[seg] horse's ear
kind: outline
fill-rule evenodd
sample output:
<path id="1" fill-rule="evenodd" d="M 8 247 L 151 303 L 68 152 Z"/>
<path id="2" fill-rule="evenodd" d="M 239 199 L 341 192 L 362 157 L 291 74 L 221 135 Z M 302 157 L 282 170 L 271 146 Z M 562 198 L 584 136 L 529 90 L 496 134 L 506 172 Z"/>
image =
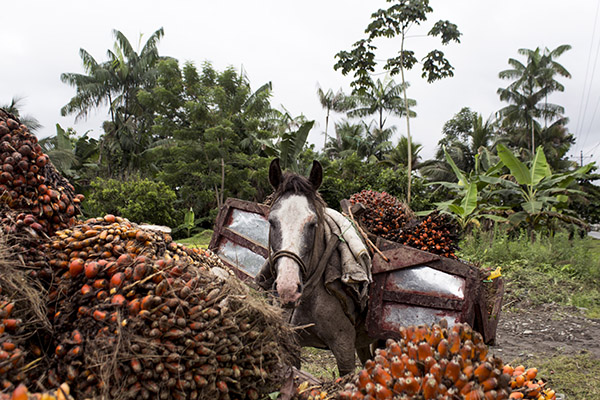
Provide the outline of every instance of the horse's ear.
<path id="1" fill-rule="evenodd" d="M 280 162 L 278 158 L 275 158 L 271 163 L 269 169 L 269 181 L 273 188 L 276 190 L 282 182 L 283 180 L 283 174 L 280 166 Z"/>
<path id="2" fill-rule="evenodd" d="M 312 184 L 315 190 L 317 190 L 320 186 L 322 182 L 323 176 L 323 171 L 322 166 L 319 161 L 315 160 L 314 159 L 312 168 L 309 176 L 309 180 Z"/>

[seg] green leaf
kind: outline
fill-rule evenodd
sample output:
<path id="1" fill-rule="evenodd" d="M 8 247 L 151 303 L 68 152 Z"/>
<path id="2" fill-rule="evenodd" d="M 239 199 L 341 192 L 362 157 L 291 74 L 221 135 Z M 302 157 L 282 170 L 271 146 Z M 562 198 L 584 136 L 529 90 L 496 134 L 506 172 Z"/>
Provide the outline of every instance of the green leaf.
<path id="1" fill-rule="evenodd" d="M 477 206 L 477 185 L 472 182 L 467 186 L 466 193 L 461 202 L 461 207 L 464 211 L 464 214 L 468 216 L 473 213 Z"/>
<path id="2" fill-rule="evenodd" d="M 543 202 L 539 201 L 531 200 L 533 201 L 528 201 L 521 204 L 522 207 L 527 213 L 532 214 L 536 214 L 540 212 L 542 208 L 543 204 Z"/>
<path id="3" fill-rule="evenodd" d="M 532 185 L 531 174 L 529 170 L 525 164 L 518 160 L 516 156 L 502 144 L 498 144 L 497 148 L 498 154 L 501 160 L 509 169 L 519 184 L 524 185 Z"/>
<path id="4" fill-rule="evenodd" d="M 507 222 L 508 220 L 507 218 L 502 216 L 491 214 L 482 214 L 481 213 L 480 218 L 485 218 L 498 222 Z"/>
<path id="5" fill-rule="evenodd" d="M 446 160 L 449 165 L 450 165 L 458 180 L 458 184 L 462 186 L 466 185 L 466 178 L 464 174 L 456 165 L 452 159 L 447 151 L 445 145 L 443 148 Z"/>
<path id="6" fill-rule="evenodd" d="M 456 215 L 461 217 L 465 215 L 464 209 L 462 207 L 452 203 L 448 205 L 448 209 L 453 213 Z"/>
<path id="7" fill-rule="evenodd" d="M 532 185 L 536 185 L 543 179 L 552 175 L 549 164 L 547 162 L 542 146 L 538 146 L 534 159 L 532 163 L 531 174 L 531 178 L 530 180 Z"/>

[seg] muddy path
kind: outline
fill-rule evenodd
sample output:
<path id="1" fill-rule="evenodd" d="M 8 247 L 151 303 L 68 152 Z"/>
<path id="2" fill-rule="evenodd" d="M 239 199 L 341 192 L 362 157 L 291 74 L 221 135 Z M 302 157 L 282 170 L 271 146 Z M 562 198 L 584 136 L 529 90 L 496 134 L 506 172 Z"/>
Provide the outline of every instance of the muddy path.
<path id="1" fill-rule="evenodd" d="M 504 310 L 500 314 L 495 344 L 489 348 L 507 364 L 517 360 L 524 362 L 528 359 L 542 356 L 549 357 L 556 355 L 576 355 L 586 351 L 595 358 L 600 359 L 600 319 L 591 319 L 585 317 L 583 310 L 573 307 L 567 307 L 550 304 L 531 307 L 522 307 Z"/>

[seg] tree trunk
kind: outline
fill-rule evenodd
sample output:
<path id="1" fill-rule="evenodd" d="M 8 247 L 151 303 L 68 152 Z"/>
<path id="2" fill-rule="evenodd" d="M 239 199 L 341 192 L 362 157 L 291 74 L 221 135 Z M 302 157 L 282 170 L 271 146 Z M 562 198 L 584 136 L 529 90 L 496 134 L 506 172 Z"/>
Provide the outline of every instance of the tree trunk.
<path id="1" fill-rule="evenodd" d="M 407 195 L 406 200 L 408 205 L 410 205 L 411 198 L 412 164 L 412 147 L 411 143 L 409 107 L 408 104 L 407 97 L 405 80 L 403 64 L 403 47 L 405 34 L 402 32 L 401 46 L 400 55 L 400 67 L 403 93 L 406 118 L 407 132 L 407 143 L 408 155 L 407 153 L 408 160 L 407 171 L 408 169 Z"/>
<path id="2" fill-rule="evenodd" d="M 325 135 L 325 139 L 323 148 L 325 149 L 327 144 L 328 134 L 328 128 L 329 112 L 329 108 L 327 109 L 326 120 Z"/>

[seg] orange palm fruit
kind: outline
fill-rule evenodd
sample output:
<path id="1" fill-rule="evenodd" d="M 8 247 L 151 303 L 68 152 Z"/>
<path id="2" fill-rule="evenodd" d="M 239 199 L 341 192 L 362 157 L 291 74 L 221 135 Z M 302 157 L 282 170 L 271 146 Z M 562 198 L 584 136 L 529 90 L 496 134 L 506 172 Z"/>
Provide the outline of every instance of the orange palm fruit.
<path id="1" fill-rule="evenodd" d="M 460 389 L 456 388 L 460 391 L 458 392 L 464 396 L 471 392 L 472 391 L 476 388 L 476 383 L 473 381 L 469 381 Z"/>
<path id="2" fill-rule="evenodd" d="M 370 382 L 372 383 L 372 381 L 369 373 L 366 369 L 362 369 L 358 374 L 358 385 L 359 389 L 361 389 L 365 388 L 366 384 Z"/>
<path id="3" fill-rule="evenodd" d="M 387 400 L 392 398 L 393 394 L 391 390 L 387 387 L 383 385 L 377 384 L 376 385 L 375 390 L 376 394 L 375 395 L 376 399 L 381 400 Z"/>
<path id="4" fill-rule="evenodd" d="M 530 368 L 525 371 L 525 375 L 528 381 L 529 380 L 534 380 L 537 375 L 538 369 L 534 367 L 532 368 Z"/>
<path id="5" fill-rule="evenodd" d="M 485 396 L 482 390 L 480 389 L 474 389 L 467 393 L 464 397 L 465 400 L 483 400 Z"/>
<path id="6" fill-rule="evenodd" d="M 511 376 L 513 376 L 512 375 L 514 371 L 514 367 L 513 367 L 508 364 L 507 364 L 503 366 L 503 368 L 502 372 L 507 374 Z"/>
<path id="7" fill-rule="evenodd" d="M 19 384 L 15 390 L 13 392 L 11 396 L 11 400 L 27 400 L 29 396 L 28 395 L 28 391 L 25 385 L 21 384 Z"/>
<path id="8" fill-rule="evenodd" d="M 431 400 L 436 399 L 438 391 L 438 385 L 435 379 L 433 378 L 428 378 L 423 384 L 422 393 L 425 400 Z"/>
<path id="9" fill-rule="evenodd" d="M 444 377 L 448 378 L 451 382 L 456 382 L 458 379 L 459 375 L 461 371 L 460 365 L 457 361 L 453 360 L 451 360 L 446 367 L 444 373 Z"/>
<path id="10" fill-rule="evenodd" d="M 515 367 L 513 372 L 513 376 L 516 376 L 524 373 L 525 371 L 525 367 L 522 365 L 518 365 L 520 366 Z"/>
<path id="11" fill-rule="evenodd" d="M 372 375 L 374 383 L 375 382 L 381 385 L 386 387 L 390 386 L 392 380 L 392 376 L 383 368 L 379 365 L 377 365 L 374 369 Z"/>
<path id="12" fill-rule="evenodd" d="M 474 369 L 473 374 L 477 379 L 480 382 L 482 382 L 490 377 L 490 375 L 493 369 L 492 365 L 488 362 L 487 361 L 482 363 L 481 363 Z"/>
<path id="13" fill-rule="evenodd" d="M 437 347 L 437 350 L 441 358 L 448 358 L 449 354 L 449 343 L 447 339 L 442 339 L 439 343 Z"/>
<path id="14" fill-rule="evenodd" d="M 412 395 L 417 393 L 419 391 L 420 387 L 420 378 L 414 377 L 409 377 L 405 379 L 405 391 L 408 395 Z"/>
<path id="15" fill-rule="evenodd" d="M 525 376 L 523 375 L 519 375 L 515 377 L 514 376 L 513 382 L 515 382 L 515 386 L 514 387 L 518 388 L 523 387 L 525 383 Z M 512 381 L 511 383 L 511 387 L 513 387 L 512 384 Z"/>
<path id="16" fill-rule="evenodd" d="M 457 354 L 460 348 L 461 342 L 459 333 L 455 331 L 451 331 L 448 336 L 449 350 L 452 355 Z"/>
<path id="17" fill-rule="evenodd" d="M 414 360 L 418 360 L 418 346 L 412 343 L 408 343 L 407 346 L 407 352 L 410 359 Z"/>
<path id="18" fill-rule="evenodd" d="M 490 390 L 485 392 L 484 391 L 484 396 L 485 400 L 496 400 L 498 396 L 496 390 Z"/>
<path id="19" fill-rule="evenodd" d="M 458 389 L 460 390 L 470 381 L 464 373 L 460 373 L 458 379 L 454 382 L 454 386 Z"/>
<path id="20" fill-rule="evenodd" d="M 403 376 L 404 372 L 404 366 L 402 362 L 398 357 L 394 356 L 391 363 L 390 367 L 390 371 L 393 378 L 399 378 Z"/>
<path id="21" fill-rule="evenodd" d="M 486 381 L 481 382 L 481 386 L 484 392 L 490 391 L 491 390 L 497 388 L 498 384 L 498 380 L 494 377 L 491 377 L 485 380 Z"/>
<path id="22" fill-rule="evenodd" d="M 417 350 L 418 360 L 423 361 L 428 357 L 433 357 L 433 351 L 431 347 L 428 342 L 420 342 L 418 345 Z"/>
<path id="23" fill-rule="evenodd" d="M 473 375 L 474 367 L 472 364 L 469 364 L 464 367 L 462 372 L 466 375 L 469 380 L 471 379 Z"/>
<path id="24" fill-rule="evenodd" d="M 442 373 L 442 369 L 439 363 L 434 363 L 429 370 L 429 373 L 439 382 L 441 379 Z"/>
<path id="25" fill-rule="evenodd" d="M 391 341 L 391 343 L 387 346 L 390 355 L 400 357 L 402 354 L 402 348 L 399 343 L 395 341 Z"/>
<path id="26" fill-rule="evenodd" d="M 421 372 L 419 368 L 419 367 L 414 359 L 409 359 L 405 367 L 406 370 L 410 372 L 413 377 L 419 377 L 421 376 Z"/>
<path id="27" fill-rule="evenodd" d="M 509 395 L 509 399 L 523 399 L 524 395 L 522 392 L 513 392 Z"/>

